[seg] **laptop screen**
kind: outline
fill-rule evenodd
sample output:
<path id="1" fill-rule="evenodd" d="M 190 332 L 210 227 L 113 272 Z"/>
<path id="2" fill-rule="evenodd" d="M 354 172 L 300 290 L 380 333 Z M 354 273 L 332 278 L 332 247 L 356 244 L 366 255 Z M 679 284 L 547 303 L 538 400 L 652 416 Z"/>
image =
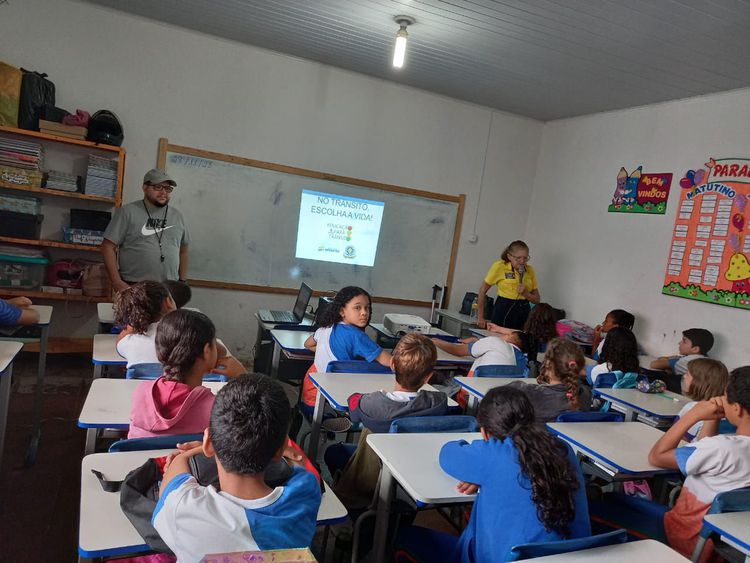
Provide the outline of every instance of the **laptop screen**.
<path id="1" fill-rule="evenodd" d="M 309 301 L 312 297 L 313 291 L 306 283 L 302 283 L 293 310 L 293 315 L 297 321 L 302 320 L 306 311 Z"/>

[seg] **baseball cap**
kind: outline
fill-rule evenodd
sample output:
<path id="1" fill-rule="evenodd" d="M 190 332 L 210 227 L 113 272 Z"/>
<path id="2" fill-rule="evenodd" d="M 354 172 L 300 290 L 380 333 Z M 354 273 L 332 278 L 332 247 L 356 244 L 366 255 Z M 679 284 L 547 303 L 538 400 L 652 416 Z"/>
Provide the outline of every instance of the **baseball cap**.
<path id="1" fill-rule="evenodd" d="M 150 169 L 145 175 L 143 181 L 144 184 L 157 184 L 168 183 L 173 186 L 176 186 L 176 182 L 164 171 L 159 169 Z"/>

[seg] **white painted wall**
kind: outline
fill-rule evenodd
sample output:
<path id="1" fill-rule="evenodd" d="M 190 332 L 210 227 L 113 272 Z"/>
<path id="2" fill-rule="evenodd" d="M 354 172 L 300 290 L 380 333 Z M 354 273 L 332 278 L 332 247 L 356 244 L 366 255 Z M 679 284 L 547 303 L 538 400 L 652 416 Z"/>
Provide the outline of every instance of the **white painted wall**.
<path id="1" fill-rule="evenodd" d="M 0 5 L 0 58 L 12 64 L 49 73 L 57 88 L 57 102 L 62 108 L 114 109 L 124 124 L 127 154 L 125 202 L 141 197 L 140 180 L 144 172 L 155 164 L 158 137 L 166 137 L 173 143 L 338 174 L 443 193 L 468 195 L 459 257 L 451 299 L 455 305 L 466 290 L 476 290 L 487 268 L 507 242 L 520 236 L 525 229 L 543 124 L 372 78 L 68 0 L 28 0 Z M 193 304 L 213 317 L 225 342 L 245 357 L 256 333 L 252 313 L 260 308 L 288 308 L 291 298 L 241 292 L 195 289 Z M 467 243 L 473 228 L 483 168 L 483 193 L 477 222 L 478 244 Z M 76 320 L 74 335 L 87 336 L 95 330 L 92 316 L 88 321 Z M 55 322 L 53 332 L 70 334 L 71 323 Z M 429 299 L 429 289 L 437 280 L 425 280 L 425 299 Z M 387 311 L 382 305 L 375 310 L 378 316 Z M 483 167 L 488 138 L 487 163 Z"/>
<path id="2" fill-rule="evenodd" d="M 545 125 L 527 232 L 543 298 L 566 310 L 571 317 L 596 325 L 612 308 L 625 308 L 637 316 L 635 331 L 646 351 L 652 354 L 676 354 L 676 344 L 685 328 L 703 327 L 713 331 L 717 341 L 712 356 L 725 361 L 730 368 L 750 363 L 750 348 L 747 344 L 749 312 L 662 295 L 661 291 L 677 204 L 680 179 L 688 169 L 700 167 L 710 157 L 750 157 L 750 89 L 633 109 L 552 122 Z M 622 165 L 629 171 L 640 164 L 646 172 L 672 172 L 674 176 L 666 215 L 640 216 L 606 212 L 614 190 L 616 175 Z"/>

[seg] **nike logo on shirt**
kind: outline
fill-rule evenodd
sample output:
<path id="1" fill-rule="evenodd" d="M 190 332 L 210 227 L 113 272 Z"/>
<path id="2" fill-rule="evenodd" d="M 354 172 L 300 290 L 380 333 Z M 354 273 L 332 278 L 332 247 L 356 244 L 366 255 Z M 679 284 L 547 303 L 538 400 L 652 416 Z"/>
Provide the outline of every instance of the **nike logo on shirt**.
<path id="1" fill-rule="evenodd" d="M 158 229 L 151 228 L 147 227 L 144 223 L 144 225 L 141 230 L 141 234 L 144 236 L 148 236 L 156 234 L 158 232 L 163 232 L 163 231 L 174 227 L 175 225 L 165 227 Z"/>

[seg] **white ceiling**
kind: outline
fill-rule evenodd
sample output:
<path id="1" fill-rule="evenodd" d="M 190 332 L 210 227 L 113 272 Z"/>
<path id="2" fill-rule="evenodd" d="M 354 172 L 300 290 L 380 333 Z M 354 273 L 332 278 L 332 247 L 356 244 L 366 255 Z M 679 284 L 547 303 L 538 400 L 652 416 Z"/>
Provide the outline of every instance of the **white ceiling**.
<path id="1" fill-rule="evenodd" d="M 93 3 L 168 23 L 412 86 L 521 115 L 546 120 L 641 105 L 750 86 L 750 1 L 742 0 L 255 0 L 86 0 Z M 392 18 L 399 14 L 413 16 L 418 23 L 410 27 L 406 64 L 402 70 L 392 69 L 390 61 L 397 26 Z"/>

